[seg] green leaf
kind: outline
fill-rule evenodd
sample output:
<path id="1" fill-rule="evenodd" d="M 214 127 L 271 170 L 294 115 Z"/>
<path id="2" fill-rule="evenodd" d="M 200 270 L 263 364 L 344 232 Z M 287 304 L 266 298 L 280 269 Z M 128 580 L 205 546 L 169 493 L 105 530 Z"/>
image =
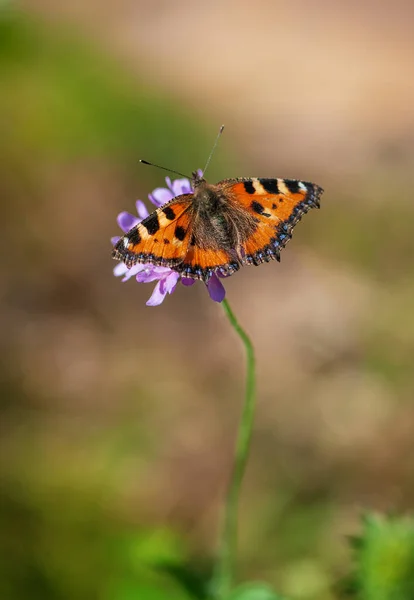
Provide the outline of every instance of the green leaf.
<path id="1" fill-rule="evenodd" d="M 250 584 L 245 584 L 239 587 L 232 592 L 227 600 L 287 600 L 287 599 L 276 593 L 268 586 L 266 584 L 256 583 L 248 583 Z"/>
<path id="2" fill-rule="evenodd" d="M 354 572 L 347 582 L 345 588 L 348 594 L 361 600 L 412 600 L 414 596 L 414 519 L 410 517 L 391 517 L 373 514 L 363 517 L 363 530 L 362 535 L 352 541 L 354 552 L 355 567 Z"/>

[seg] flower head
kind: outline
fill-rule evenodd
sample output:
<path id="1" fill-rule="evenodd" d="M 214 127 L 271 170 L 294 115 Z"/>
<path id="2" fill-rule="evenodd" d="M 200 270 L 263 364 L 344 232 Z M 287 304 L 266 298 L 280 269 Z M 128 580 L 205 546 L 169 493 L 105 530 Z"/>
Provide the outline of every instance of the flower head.
<path id="1" fill-rule="evenodd" d="M 147 302 L 147 306 L 156 306 L 161 304 L 167 295 L 173 293 L 179 280 L 186 286 L 192 286 L 196 280 L 188 278 L 181 278 L 179 274 L 170 268 L 147 264 L 137 264 L 129 268 L 121 261 L 113 270 L 114 276 L 122 276 L 123 283 L 134 276 L 139 283 L 157 282 L 152 294 Z M 166 177 L 167 188 L 156 188 L 148 197 L 152 204 L 157 208 L 179 195 L 193 192 L 190 181 L 186 178 L 178 179 L 173 181 L 168 177 Z M 117 218 L 118 226 L 126 233 L 150 214 L 142 200 L 136 200 L 136 206 L 137 216 L 127 212 L 121 212 Z M 218 276 L 214 273 L 206 285 L 210 296 L 215 302 L 222 302 L 225 296 L 225 290 Z M 116 236 L 110 239 L 114 246 L 121 236 Z"/>

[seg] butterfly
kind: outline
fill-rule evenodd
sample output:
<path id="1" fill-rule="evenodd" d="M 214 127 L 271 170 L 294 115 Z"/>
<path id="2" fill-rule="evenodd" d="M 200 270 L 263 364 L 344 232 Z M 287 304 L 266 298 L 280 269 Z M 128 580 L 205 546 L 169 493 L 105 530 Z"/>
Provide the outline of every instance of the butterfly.
<path id="1" fill-rule="evenodd" d="M 214 273 L 226 276 L 232 275 L 243 265 L 257 265 L 272 260 L 280 260 L 280 252 L 291 238 L 293 229 L 302 216 L 312 208 L 319 208 L 319 199 L 323 189 L 316 184 L 298 180 L 275 178 L 248 178 L 226 179 L 214 185 L 207 183 L 203 176 L 196 172 L 192 176 L 192 193 L 177 196 L 159 208 L 135 226 L 115 244 L 112 257 L 125 263 L 129 268 L 137 263 L 146 263 L 170 268 L 182 277 L 203 280 L 206 284 Z"/>

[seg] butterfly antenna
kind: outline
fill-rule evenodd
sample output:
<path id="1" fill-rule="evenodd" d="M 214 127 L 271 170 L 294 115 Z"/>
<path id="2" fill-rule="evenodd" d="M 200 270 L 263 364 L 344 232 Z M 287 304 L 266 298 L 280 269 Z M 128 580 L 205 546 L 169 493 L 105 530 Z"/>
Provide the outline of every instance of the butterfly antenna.
<path id="1" fill-rule="evenodd" d="M 208 167 L 211 160 L 213 154 L 216 148 L 221 135 L 222 134 L 224 129 L 224 125 L 222 125 L 219 131 L 212 149 L 208 158 L 207 162 L 203 171 L 203 177 Z"/>
<path id="2" fill-rule="evenodd" d="M 151 166 L 170 172 L 185 178 L 191 179 L 192 178 L 179 172 L 162 166 L 158 165 L 155 164 L 142 159 L 140 159 L 139 162 L 143 164 Z"/>

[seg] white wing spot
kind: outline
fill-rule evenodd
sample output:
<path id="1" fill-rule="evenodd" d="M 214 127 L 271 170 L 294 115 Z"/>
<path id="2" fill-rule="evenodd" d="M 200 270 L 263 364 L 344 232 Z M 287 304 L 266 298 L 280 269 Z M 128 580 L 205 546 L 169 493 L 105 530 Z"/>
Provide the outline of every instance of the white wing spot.
<path id="1" fill-rule="evenodd" d="M 255 190 L 257 194 L 262 195 L 266 194 L 266 191 L 263 186 L 258 179 L 259 178 L 252 178 L 252 183 Z"/>
<path id="2" fill-rule="evenodd" d="M 288 196 L 290 193 L 286 185 L 285 184 L 283 179 L 279 179 L 277 180 L 278 184 L 279 193 L 283 195 Z"/>

